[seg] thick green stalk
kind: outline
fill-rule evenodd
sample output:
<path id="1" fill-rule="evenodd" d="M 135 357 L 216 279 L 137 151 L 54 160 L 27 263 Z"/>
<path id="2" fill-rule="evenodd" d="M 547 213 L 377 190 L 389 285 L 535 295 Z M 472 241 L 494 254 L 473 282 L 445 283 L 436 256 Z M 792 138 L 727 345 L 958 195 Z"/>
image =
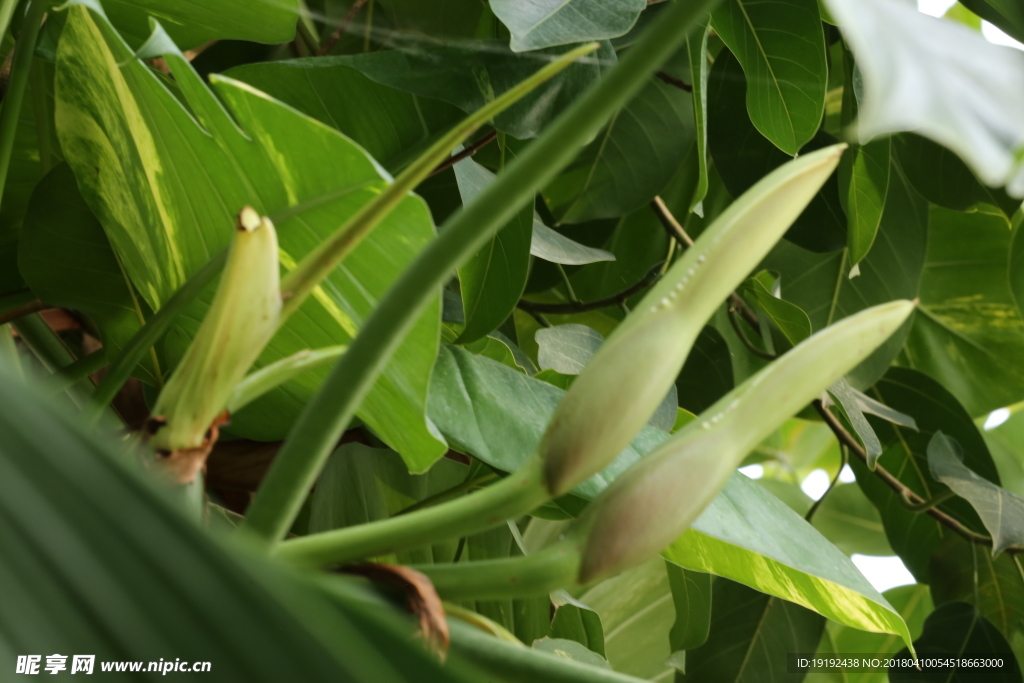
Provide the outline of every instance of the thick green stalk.
<path id="1" fill-rule="evenodd" d="M 226 249 L 216 255 L 173 294 L 160 310 L 145 322 L 112 362 L 107 372 L 94 392 L 92 402 L 85 412 L 87 419 L 91 422 L 96 420 L 106 407 L 114 398 L 131 373 L 152 346 L 160 339 L 177 317 L 220 273 L 226 261 L 227 253 Z"/>
<path id="2" fill-rule="evenodd" d="M 347 346 L 339 345 L 312 350 L 305 349 L 255 371 L 244 378 L 235 388 L 226 406 L 229 413 L 234 413 L 264 394 L 311 369 L 324 365 L 335 360 L 346 351 Z"/>
<path id="3" fill-rule="evenodd" d="M 608 119 L 646 83 L 648 78 L 684 41 L 687 34 L 718 0 L 690 0 L 673 4 L 609 73 L 562 114 L 502 175 L 470 204 L 453 216 L 382 300 L 348 350 L 295 424 L 249 509 L 243 527 L 272 545 L 285 535 L 333 447 L 368 391 L 420 313 L 461 263 L 475 252 L 575 156 L 579 149 L 595 136 Z"/>
<path id="4" fill-rule="evenodd" d="M 282 281 L 282 291 L 286 297 L 282 313 L 282 321 L 296 310 L 317 285 L 356 247 L 366 234 L 382 221 L 417 185 L 428 177 L 439 164 L 443 162 L 458 145 L 481 126 L 580 58 L 595 51 L 599 46 L 596 42 L 579 47 L 563 55 L 473 113 L 450 130 L 407 167 L 374 199 L 365 205 L 328 239 L 307 256 Z"/>
<path id="5" fill-rule="evenodd" d="M 45 387 L 44 392 L 56 394 L 67 390 L 74 385 L 104 367 L 107 363 L 105 355 L 102 351 L 96 351 L 75 361 L 56 372 L 43 383 Z"/>
<path id="6" fill-rule="evenodd" d="M 13 324 L 22 339 L 47 370 L 53 373 L 58 373 L 63 369 L 73 366 L 76 360 L 64 345 L 60 338 L 49 326 L 38 313 L 22 317 Z M 86 379 L 80 379 L 67 386 L 66 390 L 76 405 L 82 408 L 88 405 L 94 386 Z"/>
<path id="7" fill-rule="evenodd" d="M 532 460 L 529 464 L 497 483 L 472 494 L 432 507 L 382 520 L 289 540 L 277 546 L 273 554 L 291 563 L 307 567 L 321 567 L 345 563 L 385 554 L 438 539 L 470 534 L 498 525 L 512 517 L 539 506 L 548 499 L 541 481 L 539 460 Z"/>
<path id="8" fill-rule="evenodd" d="M 454 601 L 471 600 L 498 600 L 534 597 L 561 588 L 569 588 L 575 584 L 580 568 L 582 542 L 579 533 L 576 539 L 564 539 L 533 554 L 519 557 L 471 562 L 447 563 L 414 566 L 413 568 L 427 576 L 442 599 Z"/>
<path id="9" fill-rule="evenodd" d="M 30 76 L 37 41 L 42 22 L 50 3 L 44 0 L 31 0 L 15 48 L 8 85 L 0 111 L 0 190 L 5 186 L 17 130 L 22 105 Z M 6 3 L 2 10 L 7 11 Z"/>
<path id="10" fill-rule="evenodd" d="M 19 0 L 0 0 L 0 37 L 6 34 L 11 22 L 15 10 L 19 3 Z"/>

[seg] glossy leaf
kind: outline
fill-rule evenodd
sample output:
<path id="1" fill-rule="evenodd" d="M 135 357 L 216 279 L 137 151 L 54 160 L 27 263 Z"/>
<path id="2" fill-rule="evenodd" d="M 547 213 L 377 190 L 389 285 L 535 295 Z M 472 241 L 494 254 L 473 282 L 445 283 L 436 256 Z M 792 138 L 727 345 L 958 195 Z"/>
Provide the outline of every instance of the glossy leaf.
<path id="1" fill-rule="evenodd" d="M 812 331 L 810 321 L 807 315 L 797 306 L 771 293 L 758 278 L 750 278 L 739 288 L 738 292 L 745 300 L 770 319 L 782 333 L 790 346 L 795 346 L 810 336 Z"/>
<path id="2" fill-rule="evenodd" d="M 345 58 L 319 57 L 242 65 L 226 71 L 224 75 L 246 83 L 349 137 L 390 170 L 395 172 L 419 148 L 463 118 L 461 111 L 447 102 L 410 93 L 375 82 L 354 67 Z"/>
<path id="3" fill-rule="evenodd" d="M 687 532 L 662 555 L 685 569 L 720 575 L 817 610 L 836 620 L 872 630 L 897 630 L 901 628 L 881 598 L 851 562 L 800 517 L 744 476 L 737 473 Z M 429 417 L 457 451 L 468 453 L 503 471 L 516 471 L 534 451 L 563 391 L 489 360 L 455 348 L 443 349 L 434 372 L 429 408 Z M 664 432 L 646 426 L 629 447 L 609 467 L 572 491 L 574 495 L 591 500 L 630 464 L 668 437 Z"/>
<path id="4" fill-rule="evenodd" d="M 740 584 L 723 580 L 715 580 L 713 588 L 710 634 L 704 645 L 687 653 L 687 676 L 697 680 L 720 681 L 724 683 L 764 681 L 768 682 L 782 679 L 787 668 L 787 653 L 814 652 L 825 626 L 825 618 L 799 606 L 758 592 Z"/>
<path id="5" fill-rule="evenodd" d="M 1024 54 L 991 44 L 980 35 L 957 23 L 928 17 L 911 4 L 884 0 L 826 0 L 826 4 L 839 24 L 856 57 L 863 79 L 864 93 L 858 119 L 859 136 L 863 142 L 888 133 L 914 131 L 950 148 L 989 186 L 1006 186 L 1011 196 L 1024 197 L 1024 171 L 1019 156 L 1024 138 Z"/>
<path id="6" fill-rule="evenodd" d="M 495 330 L 512 312 L 523 293 L 526 284 L 529 267 L 534 216 L 533 205 L 527 205 L 520 210 L 514 219 L 503 228 L 489 241 L 488 245 L 458 269 L 465 319 L 465 327 L 460 336 L 459 342 L 472 342 Z M 471 159 L 466 159 L 454 165 L 454 169 L 463 203 L 468 204 L 494 180 L 494 175 Z"/>
<path id="7" fill-rule="evenodd" d="M 771 3 L 752 2 L 748 0 L 726 0 L 712 14 L 712 26 L 742 65 L 747 81 L 746 103 L 750 118 L 758 131 L 789 156 L 793 156 L 815 136 L 823 116 L 827 75 L 825 45 L 816 0 L 783 0 Z"/>
<path id="8" fill-rule="evenodd" d="M 850 269 L 847 250 L 827 255 L 816 255 L 791 244 L 780 243 L 761 266 L 780 274 L 782 297 L 798 306 L 809 316 L 813 330 L 819 330 L 835 321 L 870 306 L 900 297 L 914 299 L 918 294 L 927 241 L 927 207 L 917 194 L 894 175 L 875 246 L 860 265 L 861 275 L 851 280 L 847 277 Z M 897 333 L 870 358 L 846 377 L 853 386 L 862 389 L 869 386 L 883 374 L 905 341 L 904 331 Z"/>
<path id="9" fill-rule="evenodd" d="M 1002 217 L 979 213 L 958 213 L 933 207 L 929 229 L 928 252 L 920 288 L 920 310 L 907 341 L 906 351 L 910 366 L 929 374 L 951 390 L 972 415 L 978 416 L 1000 407 L 1013 404 L 1024 398 L 1024 319 L 1015 303 L 1006 276 L 1011 236 Z"/>
<path id="10" fill-rule="evenodd" d="M 878 437 L 867 420 L 852 389 L 846 380 L 842 379 L 829 388 L 829 392 L 840 404 L 855 432 L 864 446 L 866 452 L 869 468 L 874 469 L 876 463 L 883 450 Z"/>
<path id="11" fill-rule="evenodd" d="M 511 44 L 512 50 L 519 52 L 566 44 L 617 37 L 627 33 L 646 6 L 646 0 L 530 0 L 526 3 L 513 0 L 489 0 L 492 11 L 512 33 Z"/>
<path id="12" fill-rule="evenodd" d="M 583 265 L 606 261 L 615 261 L 615 256 L 609 252 L 581 244 L 544 225 L 534 213 L 532 238 L 530 250 L 530 254 L 549 262 L 567 265 Z"/>
<path id="13" fill-rule="evenodd" d="M 920 671 L 912 667 L 889 667 L 889 678 L 892 683 L 926 683 L 952 681 L 962 682 L 975 681 L 1018 683 L 1021 679 L 1021 669 L 1005 639 L 973 606 L 962 603 L 953 603 L 940 607 L 927 618 L 921 637 L 914 642 L 918 657 L 940 659 L 965 655 L 982 659 L 994 657 L 1003 660 L 1003 666 L 978 669 L 963 667 L 929 667 Z M 903 650 L 896 657 L 910 657 L 909 651 Z"/>
<path id="14" fill-rule="evenodd" d="M 579 374 L 604 341 L 604 337 L 592 329 L 583 325 L 569 324 L 539 330 L 536 335 L 538 346 L 538 363 L 542 370 L 550 369 L 563 374 L 572 375 Z"/>
<path id="15" fill-rule="evenodd" d="M 107 354 L 121 349 L 144 322 L 142 304 L 137 300 L 101 226 L 79 193 L 73 174 L 67 164 L 60 164 L 45 176 L 33 193 L 19 247 L 19 269 L 36 296 L 53 305 L 73 308 L 89 316 L 98 325 Z M 151 359 L 137 370 L 148 382 L 157 383 Z"/>
<path id="16" fill-rule="evenodd" d="M 963 453 L 958 443 L 941 432 L 936 432 L 929 444 L 927 453 L 930 472 L 933 478 L 949 486 L 955 493 L 969 502 L 978 514 L 993 540 L 993 554 L 997 555 L 1009 545 L 1024 545 L 1024 499 L 979 476 L 962 463 Z"/>
<path id="17" fill-rule="evenodd" d="M 216 95 L 205 87 L 184 60 L 169 51 L 167 57 L 196 120 L 132 53 L 101 17 L 81 7 L 72 7 L 59 45 L 57 76 L 57 121 L 61 143 L 86 200 L 99 219 L 138 292 L 154 310 L 229 240 L 237 209 L 248 204 L 276 221 L 285 269 L 290 268 L 387 182 L 374 162 L 343 136 L 234 80 L 215 79 Z M 396 276 L 434 233 L 425 205 L 411 195 L 368 237 L 273 339 L 257 365 L 270 363 L 305 348 L 317 348 L 348 342 Z M 422 415 L 427 379 L 435 352 L 438 327 L 436 307 L 421 319 L 362 407 L 361 416 L 404 455 L 414 470 L 423 470 L 444 452 L 444 447 L 429 430 Z M 327 371 L 312 371 L 257 401 L 234 417 L 232 427 L 237 433 L 266 439 L 280 438 Z M 183 351 L 204 313 L 212 291 L 188 310 L 168 336 L 165 351 L 174 361 Z M 107 107 L 109 101 L 120 101 L 121 109 Z M 224 101 L 239 123 L 222 107 Z"/>
<path id="18" fill-rule="evenodd" d="M 711 623 L 712 605 L 712 575 L 689 571 L 667 562 L 666 566 L 674 604 L 676 617 L 669 634 L 670 645 L 673 652 L 690 650 L 699 647 L 705 643 L 708 637 Z"/>
<path id="19" fill-rule="evenodd" d="M 691 94 L 653 77 L 638 95 L 623 107 L 606 128 L 545 188 L 543 194 L 547 205 L 560 223 L 579 223 L 595 219 L 617 217 L 643 206 L 665 187 L 675 171 L 680 159 L 695 142 L 694 112 Z M 678 54 L 665 68 L 670 68 L 676 61 L 685 62 Z"/>
<path id="20" fill-rule="evenodd" d="M 569 639 L 577 642 L 604 658 L 606 653 L 604 628 L 600 615 L 584 603 L 574 599 L 565 592 L 557 592 L 553 597 L 556 604 L 556 610 L 551 622 L 551 629 L 552 637 Z"/>
<path id="21" fill-rule="evenodd" d="M 294 0 L 264 0 L 255 4 L 240 0 L 176 0 L 172 3 L 155 0 L 108 0 L 102 5 L 113 23 L 132 44 L 139 46 L 150 36 L 150 18 L 158 20 L 176 43 L 184 49 L 197 47 L 210 40 L 221 39 L 245 40 L 273 44 L 286 42 L 294 38 L 299 3 Z"/>
<path id="22" fill-rule="evenodd" d="M 538 59 L 546 61 L 565 52 L 570 48 L 556 48 L 545 52 L 520 55 L 509 52 L 505 46 L 493 41 L 474 44 L 473 49 L 453 47 L 416 48 L 410 51 L 388 50 L 323 59 L 326 65 L 343 65 L 356 70 L 375 82 L 423 97 L 443 100 L 469 113 L 474 111 L 520 82 L 539 68 Z M 615 53 L 606 42 L 590 57 L 579 61 L 495 117 L 494 126 L 518 139 L 532 138 L 615 63 Z"/>
<path id="23" fill-rule="evenodd" d="M 7 592 L 0 608 L 5 627 L 0 646 L 5 653 L 91 653 L 100 661 L 131 659 L 153 662 L 173 651 L 183 659 L 212 662 L 218 681 L 278 681 L 296 676 L 309 680 L 399 680 L 408 676 L 430 681 L 467 680 L 456 668 L 444 672 L 426 651 L 409 641 L 409 629 L 394 614 L 363 597 L 331 604 L 303 577 L 290 573 L 238 548 L 225 548 L 202 532 L 174 504 L 167 491 L 142 480 L 122 454 L 82 432 L 79 426 L 40 400 L 34 392 L 5 374 L 0 386 L 0 509 L 0 537 L 6 550 L 0 571 Z"/>
<path id="24" fill-rule="evenodd" d="M 929 475 L 927 449 L 933 434 L 940 430 L 956 439 L 964 448 L 966 466 L 993 482 L 1000 482 L 984 441 L 966 411 L 948 391 L 935 381 L 917 371 L 905 368 L 891 368 L 868 394 L 899 411 L 912 413 L 918 426 L 918 432 L 877 420 L 871 421 L 885 449 L 878 462 L 924 500 L 928 500 L 948 489 Z M 924 583 L 929 577 L 928 561 L 932 553 L 941 541 L 952 533 L 930 517 L 907 510 L 893 491 L 865 468 L 857 458 L 850 462 L 857 475 L 857 482 L 880 512 L 891 545 L 914 576 Z M 939 508 L 979 533 L 986 531 L 966 500 L 952 499 L 941 504 Z"/>
<path id="25" fill-rule="evenodd" d="M 774 145 L 755 128 L 745 106 L 746 77 L 738 59 L 727 51 L 721 51 L 710 71 L 708 86 L 708 143 L 712 158 L 726 188 L 732 196 L 738 197 L 767 173 L 789 160 L 789 156 Z M 841 248 L 846 242 L 846 221 L 839 195 L 838 173 L 828 182 L 786 234 L 786 239 L 816 252 L 828 252 Z M 825 132 L 820 132 L 808 142 L 804 151 L 809 151 L 833 144 L 837 141 Z"/>
<path id="26" fill-rule="evenodd" d="M 891 142 L 887 138 L 851 150 L 852 161 L 847 185 L 841 182 L 841 187 L 847 187 L 846 207 L 848 220 L 848 245 L 851 270 L 860 263 L 870 250 L 877 236 L 885 205 L 891 176 Z"/>

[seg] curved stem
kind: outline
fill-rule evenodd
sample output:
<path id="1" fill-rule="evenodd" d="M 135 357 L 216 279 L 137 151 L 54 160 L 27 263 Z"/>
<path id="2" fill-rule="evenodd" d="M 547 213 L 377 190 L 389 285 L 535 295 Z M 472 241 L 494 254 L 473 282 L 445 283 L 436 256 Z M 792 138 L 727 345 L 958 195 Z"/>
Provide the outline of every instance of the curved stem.
<path id="1" fill-rule="evenodd" d="M 0 325 L 10 323 L 28 315 L 53 308 L 52 306 L 37 299 L 6 311 L 0 314 Z"/>
<path id="2" fill-rule="evenodd" d="M 517 307 L 529 313 L 569 314 L 589 311 L 622 304 L 633 296 L 656 283 L 662 275 L 662 262 L 654 266 L 641 280 L 628 288 L 610 296 L 595 300 L 587 301 L 572 301 L 564 303 L 544 303 L 521 300 L 517 303 Z"/>
<path id="3" fill-rule="evenodd" d="M 274 555 L 299 566 L 320 567 L 341 564 L 387 554 L 406 548 L 483 531 L 524 513 L 546 502 L 549 496 L 542 480 L 540 461 L 532 458 L 523 468 L 495 484 L 455 500 L 386 519 L 289 540 L 277 546 Z"/>
<path id="4" fill-rule="evenodd" d="M 45 0 L 32 0 L 22 23 L 22 30 L 17 40 L 8 84 L 0 111 L 0 189 L 5 187 L 15 140 L 21 109 L 31 72 L 39 32 L 50 3 Z M 8 14 L 6 6 L 1 13 Z"/>
<path id="5" fill-rule="evenodd" d="M 460 263 L 478 251 L 523 205 L 533 201 L 535 193 L 572 160 L 576 154 L 602 128 L 610 117 L 644 85 L 647 75 L 667 59 L 685 39 L 691 29 L 716 4 L 716 0 L 691 0 L 671 5 L 616 66 L 551 124 L 477 199 L 454 215 L 384 297 L 315 397 L 299 417 L 250 506 L 244 527 L 271 545 L 285 535 L 341 433 L 412 325 Z"/>
<path id="6" fill-rule="evenodd" d="M 63 367 L 44 382 L 46 391 L 56 394 L 67 390 L 74 385 L 83 380 L 106 365 L 106 357 L 101 349 L 81 358 Z"/>

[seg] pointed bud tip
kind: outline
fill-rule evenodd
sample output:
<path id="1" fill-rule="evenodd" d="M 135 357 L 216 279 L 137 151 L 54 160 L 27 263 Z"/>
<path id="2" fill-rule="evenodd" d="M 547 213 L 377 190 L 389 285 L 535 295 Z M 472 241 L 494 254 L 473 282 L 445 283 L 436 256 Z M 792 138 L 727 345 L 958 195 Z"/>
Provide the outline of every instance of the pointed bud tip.
<path id="1" fill-rule="evenodd" d="M 257 211 L 248 205 L 239 212 L 237 224 L 237 229 L 241 231 L 252 232 L 256 230 L 262 224 L 262 220 Z"/>

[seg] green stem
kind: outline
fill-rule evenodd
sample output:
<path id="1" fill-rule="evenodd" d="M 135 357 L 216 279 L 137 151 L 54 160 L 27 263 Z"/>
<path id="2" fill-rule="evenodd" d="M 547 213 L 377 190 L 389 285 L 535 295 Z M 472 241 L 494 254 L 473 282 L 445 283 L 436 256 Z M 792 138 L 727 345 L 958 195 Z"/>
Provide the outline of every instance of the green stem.
<path id="1" fill-rule="evenodd" d="M 417 565 L 412 567 L 428 577 L 442 599 L 452 601 L 481 600 L 500 600 L 533 597 L 546 594 L 555 589 L 571 587 L 577 580 L 581 559 L 580 544 L 565 540 L 533 554 L 518 557 L 452 564 Z"/>
<path id="2" fill-rule="evenodd" d="M 15 340 L 13 336 L 11 326 L 7 324 L 0 325 L 0 361 L 17 377 L 24 378 L 23 370 L 21 365 L 21 361 Z"/>
<path id="3" fill-rule="evenodd" d="M 38 36 L 45 14 L 50 4 L 44 0 L 31 0 L 16 43 L 9 81 L 0 112 L 0 188 L 5 187 L 22 106 L 30 75 Z"/>
<path id="4" fill-rule="evenodd" d="M 285 535 L 331 451 L 371 387 L 415 321 L 460 264 L 477 251 L 551 180 L 599 131 L 606 121 L 646 83 L 649 75 L 678 49 L 692 27 L 713 7 L 717 0 L 692 0 L 672 4 L 607 75 L 573 103 L 501 175 L 470 204 L 450 218 L 432 241 L 386 294 L 324 384 L 299 417 L 250 506 L 244 526 L 270 546 Z"/>
<path id="5" fill-rule="evenodd" d="M 234 413 L 271 390 L 311 369 L 321 366 L 335 360 L 346 351 L 347 346 L 341 345 L 312 350 L 305 349 L 264 367 L 246 376 L 235 388 L 227 406 L 229 412 Z"/>
<path id="6" fill-rule="evenodd" d="M 53 373 L 57 373 L 74 365 L 76 359 L 66 347 L 57 333 L 52 330 L 39 314 L 32 314 L 21 318 L 12 324 L 21 338 L 46 369 Z M 81 408 L 88 405 L 93 388 L 92 382 L 81 378 L 65 388 L 75 404 Z"/>
<path id="7" fill-rule="evenodd" d="M 2 38 L 6 33 L 9 27 L 15 10 L 19 3 L 19 0 L 0 0 L 0 38 Z"/>
<path id="8" fill-rule="evenodd" d="M 69 390 L 72 386 L 88 378 L 92 374 L 106 365 L 106 355 L 101 351 L 96 351 L 73 362 L 56 372 L 44 382 L 46 392 L 56 394 Z"/>
<path id="9" fill-rule="evenodd" d="M 956 497 L 955 493 L 951 491 L 947 491 L 937 495 L 931 499 L 923 502 L 915 502 L 909 495 L 907 491 L 903 491 L 900 496 L 901 502 L 906 509 L 913 512 L 926 512 L 935 508 L 946 501 Z"/>
<path id="10" fill-rule="evenodd" d="M 214 257 L 177 290 L 158 312 L 145 322 L 112 362 L 107 372 L 94 392 L 92 404 L 85 410 L 87 421 L 94 422 L 114 398 L 133 370 L 156 342 L 169 328 L 171 324 L 184 309 L 189 304 L 213 281 L 223 268 L 226 261 L 227 249 L 214 256 Z"/>
<path id="11" fill-rule="evenodd" d="M 382 221 L 420 182 L 429 177 L 436 167 L 448 158 L 452 150 L 488 121 L 580 58 L 596 50 L 599 44 L 591 43 L 566 53 L 467 117 L 443 136 L 400 173 L 398 177 L 371 201 L 363 206 L 352 216 L 329 238 L 308 255 L 282 280 L 281 289 L 285 298 L 281 315 L 282 321 L 295 311 L 319 283 L 356 247 L 366 234 Z"/>
<path id="12" fill-rule="evenodd" d="M 330 566 L 387 554 L 409 547 L 422 545 L 449 538 L 467 535 L 485 530 L 544 503 L 549 498 L 542 482 L 540 462 L 533 459 L 521 469 L 493 485 L 449 502 L 390 518 L 289 540 L 277 546 L 274 555 L 296 565 L 311 567 Z"/>

